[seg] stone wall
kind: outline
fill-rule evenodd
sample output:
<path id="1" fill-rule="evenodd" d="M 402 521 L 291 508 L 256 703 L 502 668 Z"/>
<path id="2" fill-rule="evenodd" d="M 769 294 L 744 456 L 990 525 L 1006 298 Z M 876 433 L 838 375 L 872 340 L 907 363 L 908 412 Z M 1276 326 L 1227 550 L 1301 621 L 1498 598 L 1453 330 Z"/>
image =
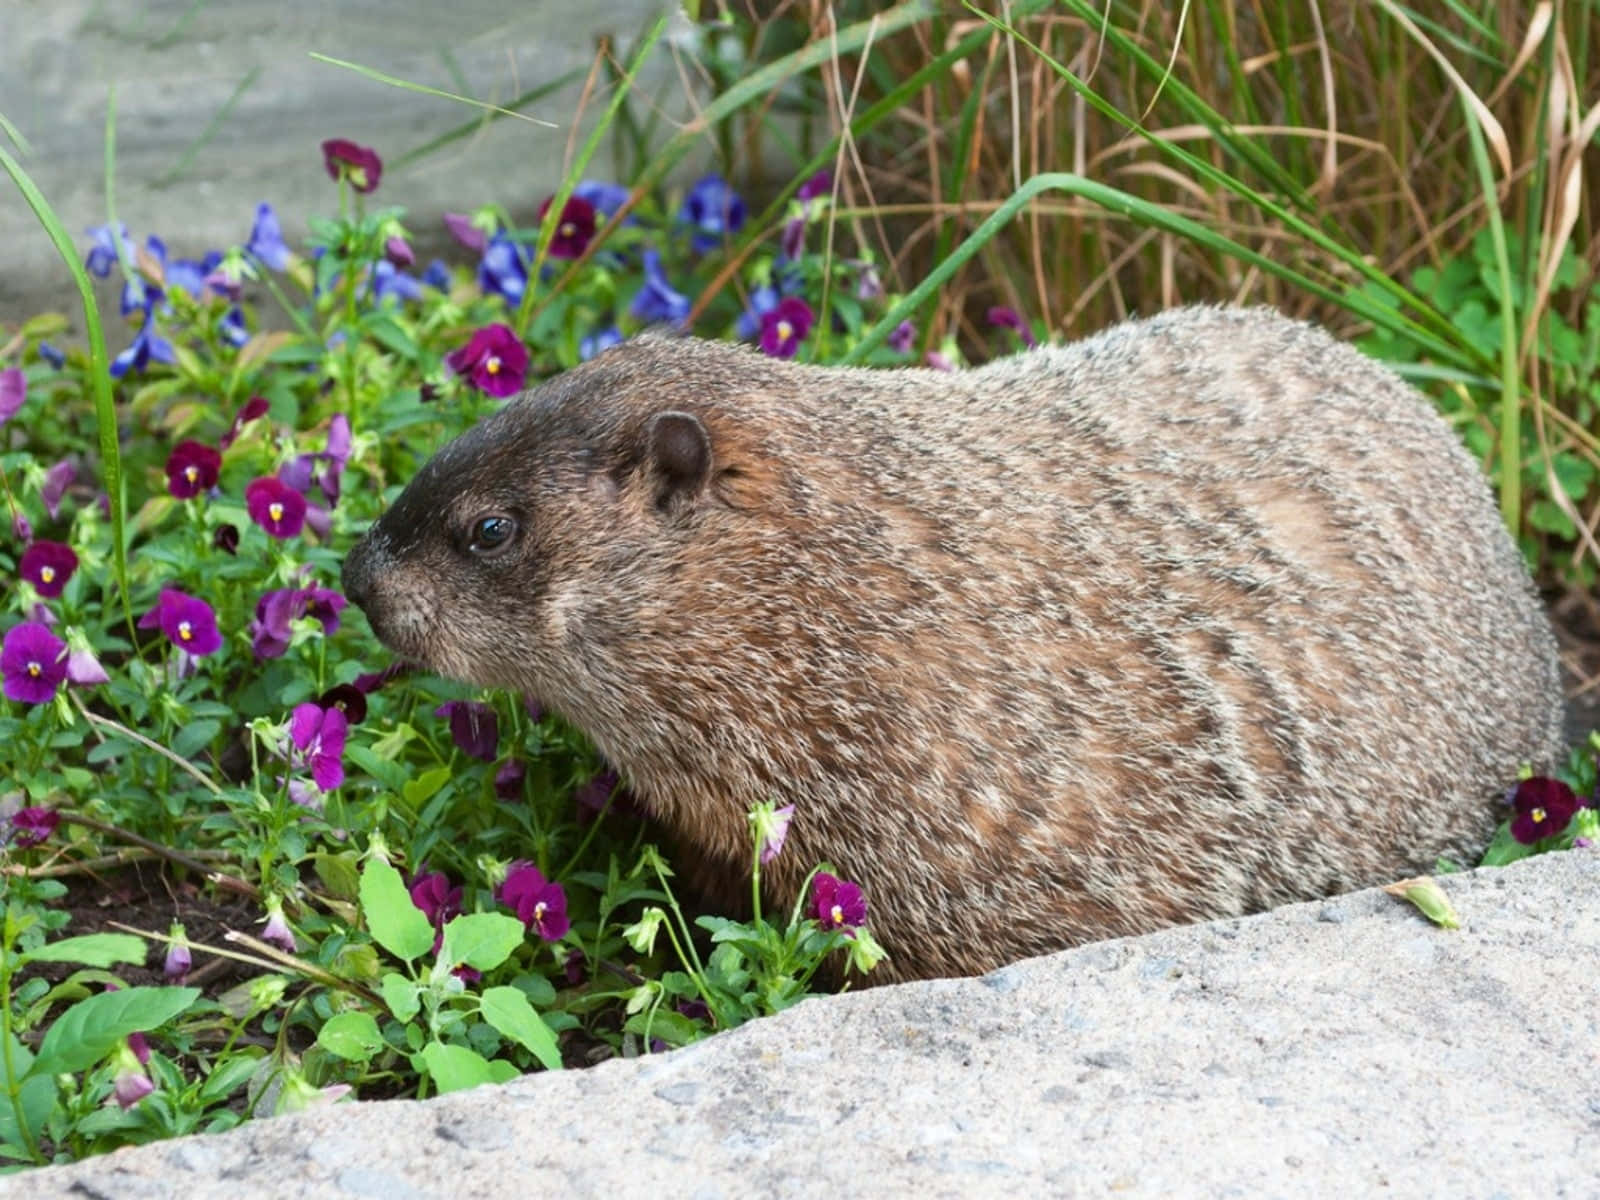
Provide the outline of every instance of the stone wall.
<path id="1" fill-rule="evenodd" d="M 327 137 L 347 137 L 375 148 L 389 162 L 481 113 L 451 100 L 394 88 L 309 57 L 311 51 L 358 63 L 405 80 L 500 103 L 591 62 L 600 36 L 612 35 L 624 56 L 666 0 L 447 0 L 17 0 L 0 0 L 0 110 L 32 145 L 21 161 L 81 245 L 84 227 L 105 222 L 104 137 L 108 92 L 116 97 L 116 213 L 138 239 L 154 231 L 178 254 L 195 255 L 244 240 L 259 200 L 273 201 L 292 241 L 303 231 L 306 215 L 334 209 L 336 191 L 323 171 L 319 143 Z M 494 201 L 528 216 L 559 179 L 576 122 L 579 142 L 608 98 L 604 86 L 583 105 L 579 80 L 524 111 L 558 125 L 555 129 L 506 118 L 409 166 L 387 169 L 377 200 L 405 206 L 424 246 L 438 231 L 438 213 Z M 13 321 L 45 308 L 74 312 L 77 301 L 65 268 L 19 192 L 0 175 L 0 321 Z M 690 107 L 665 42 L 643 76 L 640 90 L 675 120 Z M 607 174 L 612 160 L 598 157 L 590 174 Z"/>

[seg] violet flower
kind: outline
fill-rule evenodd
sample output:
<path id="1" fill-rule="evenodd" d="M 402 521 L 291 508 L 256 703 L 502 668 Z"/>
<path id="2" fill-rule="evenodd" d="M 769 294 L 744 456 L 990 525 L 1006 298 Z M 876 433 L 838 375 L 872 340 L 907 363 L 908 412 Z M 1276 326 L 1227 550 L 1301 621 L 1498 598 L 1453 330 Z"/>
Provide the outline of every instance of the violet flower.
<path id="1" fill-rule="evenodd" d="M 757 808 L 750 816 L 761 842 L 758 858 L 761 865 L 766 865 L 778 856 L 784 846 L 792 821 L 795 806 L 791 804 L 775 809 L 768 804 Z"/>
<path id="2" fill-rule="evenodd" d="M 16 848 L 23 849 L 41 844 L 53 836 L 59 824 L 60 814 L 54 809 L 30 806 L 19 809 L 11 818 L 12 831 L 11 842 Z"/>
<path id="3" fill-rule="evenodd" d="M 916 332 L 913 323 L 909 320 L 904 320 L 887 336 L 886 343 L 889 348 L 897 353 L 904 354 L 909 353 L 913 346 Z"/>
<path id="4" fill-rule="evenodd" d="M 678 220 L 693 228 L 692 245 L 697 252 L 703 253 L 717 247 L 743 226 L 746 216 L 745 204 L 720 175 L 710 174 L 697 181 L 686 195 L 678 214 Z"/>
<path id="5" fill-rule="evenodd" d="M 546 880 L 537 867 L 527 862 L 512 863 L 500 892 L 500 901 L 515 911 L 527 929 L 537 932 L 539 937 L 546 942 L 559 942 L 570 929 L 565 892 L 560 884 Z"/>
<path id="6" fill-rule="evenodd" d="M 19 367 L 8 367 L 0 371 L 0 424 L 6 422 L 20 410 L 26 400 L 27 382 L 24 372 Z"/>
<path id="7" fill-rule="evenodd" d="M 217 330 L 221 338 L 236 349 L 241 348 L 248 343 L 252 335 L 245 321 L 242 309 L 236 305 L 229 308 L 217 322 Z"/>
<path id="8" fill-rule="evenodd" d="M 367 716 L 367 703 L 365 694 L 352 684 L 337 684 L 324 691 L 316 700 L 317 705 L 324 709 L 336 709 L 344 714 L 348 725 L 359 724 Z"/>
<path id="9" fill-rule="evenodd" d="M 422 299 L 423 290 L 421 281 L 397 267 L 387 259 L 378 261 L 372 268 L 369 281 L 373 297 L 380 302 L 386 298 L 392 297 L 398 300 L 415 301 Z"/>
<path id="10" fill-rule="evenodd" d="M 452 277 L 450 269 L 442 259 L 432 259 L 424 271 L 421 278 L 423 284 L 443 292 L 448 292 L 452 285 Z"/>
<path id="11" fill-rule="evenodd" d="M 231 422 L 229 430 L 219 439 L 219 448 L 224 451 L 234 442 L 246 424 L 266 415 L 269 410 L 269 403 L 263 396 L 252 396 L 240 409 Z"/>
<path id="12" fill-rule="evenodd" d="M 579 346 L 580 360 L 587 361 L 606 349 L 619 344 L 625 339 L 616 325 L 610 325 L 580 339 Z"/>
<path id="13" fill-rule="evenodd" d="M 812 913 L 823 929 L 848 929 L 865 924 L 867 908 L 862 889 L 855 883 L 843 880 L 824 872 L 820 872 L 813 878 Z"/>
<path id="14" fill-rule="evenodd" d="M 385 258 L 397 268 L 408 269 L 415 264 L 415 252 L 407 240 L 403 236 L 393 235 L 385 239 L 384 246 Z"/>
<path id="15" fill-rule="evenodd" d="M 452 700 L 437 707 L 434 716 L 448 718 L 453 740 L 457 746 L 465 755 L 491 763 L 496 758 L 499 738 L 497 715 L 491 706 L 478 701 Z"/>
<path id="16" fill-rule="evenodd" d="M 68 682 L 77 686 L 91 686 L 109 682 L 109 677 L 96 656 L 83 631 L 79 629 L 68 629 L 67 634 L 68 655 L 66 669 Z"/>
<path id="17" fill-rule="evenodd" d="M 180 923 L 175 922 L 170 926 L 168 946 L 163 965 L 163 976 L 167 983 L 181 986 L 192 967 L 192 952 L 186 937 L 184 926 Z"/>
<path id="18" fill-rule="evenodd" d="M 512 305 L 519 304 L 526 289 L 528 262 L 524 247 L 507 237 L 497 235 L 489 240 L 479 264 L 477 275 L 479 286 L 485 294 L 500 294 Z"/>
<path id="19" fill-rule="evenodd" d="M 125 1112 L 155 1090 L 155 1085 L 146 1072 L 144 1064 L 148 1061 L 149 1051 L 141 1035 L 132 1035 L 120 1046 L 117 1054 L 113 1094 L 116 1102 Z M 134 1037 L 139 1037 L 142 1051 L 134 1046 Z"/>
<path id="20" fill-rule="evenodd" d="M 689 299 L 671 287 L 662 270 L 660 254 L 654 248 L 646 248 L 641 257 L 646 281 L 630 304 L 630 313 L 641 321 L 678 323 L 686 319 L 691 307 Z"/>
<path id="21" fill-rule="evenodd" d="M 110 365 L 109 372 L 112 377 L 119 378 L 130 370 L 144 371 L 151 360 L 170 365 L 177 363 L 176 353 L 171 343 L 156 332 L 154 318 L 148 302 L 144 307 L 145 317 L 140 329 L 129 347 L 117 355 Z"/>
<path id="22" fill-rule="evenodd" d="M 270 269 L 281 272 L 290 264 L 291 252 L 283 238 L 280 222 L 271 204 L 262 201 L 257 207 L 256 214 L 246 249 Z"/>
<path id="23" fill-rule="evenodd" d="M 139 628 L 159 627 L 174 646 L 196 657 L 208 655 L 220 649 L 223 643 L 212 608 L 202 600 L 190 596 L 176 589 L 163 588 L 156 606 L 147 612 L 138 623 Z"/>
<path id="24" fill-rule="evenodd" d="M 246 489 L 247 509 L 253 521 L 271 536 L 280 539 L 288 539 L 300 533 L 305 523 L 307 514 L 307 502 L 301 494 L 278 478 L 268 476 L 255 479 Z"/>
<path id="25" fill-rule="evenodd" d="M 358 193 L 369 194 L 378 187 L 382 173 L 382 162 L 375 151 L 343 138 L 324 140 L 321 145 L 325 168 L 330 178 L 337 180 L 343 175 Z"/>
<path id="26" fill-rule="evenodd" d="M 232 556 L 236 556 L 240 536 L 238 528 L 231 523 L 224 523 L 218 527 L 213 536 L 212 543 L 213 548 Z"/>
<path id="27" fill-rule="evenodd" d="M 618 212 L 629 198 L 630 192 L 628 188 L 619 184 L 597 181 L 585 180 L 579 182 L 575 187 L 572 194 L 588 203 L 598 216 L 608 220 Z"/>
<path id="28" fill-rule="evenodd" d="M 588 201 L 574 194 L 569 197 L 563 208 L 560 219 L 548 248 L 548 257 L 560 259 L 574 259 L 580 257 L 586 249 L 596 230 L 596 211 Z M 546 198 L 539 208 L 536 219 L 542 226 L 554 197 Z"/>
<path id="29" fill-rule="evenodd" d="M 521 390 L 524 384 L 529 357 L 526 347 L 509 327 L 499 322 L 476 330 L 467 344 L 446 355 L 445 363 L 455 374 L 467 376 L 479 390 L 496 397 L 510 396 Z"/>
<path id="30" fill-rule="evenodd" d="M 467 214 L 444 212 L 442 221 L 453 238 L 466 248 L 482 255 L 487 249 L 489 238 L 488 232 L 482 228 Z"/>
<path id="31" fill-rule="evenodd" d="M 52 599 L 60 596 L 78 565 L 78 557 L 71 547 L 61 543 L 41 539 L 33 542 L 21 555 L 18 572 L 35 587 L 40 596 Z"/>
<path id="32" fill-rule="evenodd" d="M 77 467 L 71 459 L 62 459 L 46 470 L 45 477 L 40 490 L 41 500 L 52 520 L 59 516 L 60 506 L 66 491 L 77 478 Z"/>
<path id="33" fill-rule="evenodd" d="M 796 297 L 784 297 L 774 309 L 762 316 L 760 345 L 763 353 L 780 358 L 793 358 L 815 319 L 809 304 Z"/>
<path id="34" fill-rule="evenodd" d="M 1510 824 L 1511 835 L 1520 843 L 1527 845 L 1558 834 L 1565 829 L 1580 806 L 1578 799 L 1572 789 L 1562 781 L 1550 777 L 1535 776 L 1519 782 L 1510 799 L 1515 811 Z"/>
<path id="35" fill-rule="evenodd" d="M 989 307 L 986 316 L 987 321 L 994 326 L 1009 328 L 1017 333 L 1026 347 L 1031 349 L 1036 347 L 1037 342 L 1028 324 L 1014 308 L 1001 306 Z"/>
<path id="36" fill-rule="evenodd" d="M 344 713 L 337 708 L 323 709 L 316 704 L 307 702 L 296 706 L 290 720 L 290 738 L 302 761 L 309 766 L 313 780 L 320 791 L 327 792 L 336 789 L 344 780 L 342 757 L 347 737 L 348 723 Z"/>
<path id="37" fill-rule="evenodd" d="M 524 794 L 524 784 L 527 768 L 522 760 L 515 758 L 509 758 L 497 769 L 493 783 L 496 796 L 502 801 L 510 803 L 521 800 Z"/>
<path id="38" fill-rule="evenodd" d="M 66 645 L 42 622 L 30 621 L 16 625 L 7 631 L 0 646 L 0 672 L 4 681 L 4 694 L 8 699 L 34 705 L 51 702 L 66 676 Z"/>
<path id="39" fill-rule="evenodd" d="M 294 935 L 287 923 L 283 911 L 281 898 L 275 895 L 269 895 L 265 903 L 266 913 L 265 925 L 261 934 L 261 940 L 276 946 L 288 953 L 293 954 L 297 949 Z"/>
<path id="40" fill-rule="evenodd" d="M 452 918 L 461 913 L 462 887 L 452 886 L 448 877 L 444 872 L 433 872 L 420 875 L 412 882 L 408 890 L 414 904 L 427 918 L 437 931 L 441 932 L 445 924 Z"/>
<path id="41" fill-rule="evenodd" d="M 195 440 L 184 440 L 179 443 L 169 455 L 164 467 L 170 494 L 179 499 L 188 499 L 209 491 L 218 483 L 222 456 L 219 451 Z"/>
<path id="42" fill-rule="evenodd" d="M 85 261 L 86 268 L 100 278 L 108 277 L 111 267 L 126 259 L 131 262 L 133 253 L 129 240 L 126 225 L 119 223 L 114 227 L 109 225 L 90 227 L 87 231 L 93 241 Z"/>
<path id="43" fill-rule="evenodd" d="M 65 353 L 47 341 L 40 341 L 36 348 L 40 358 L 56 370 L 64 369 L 66 359 Z"/>

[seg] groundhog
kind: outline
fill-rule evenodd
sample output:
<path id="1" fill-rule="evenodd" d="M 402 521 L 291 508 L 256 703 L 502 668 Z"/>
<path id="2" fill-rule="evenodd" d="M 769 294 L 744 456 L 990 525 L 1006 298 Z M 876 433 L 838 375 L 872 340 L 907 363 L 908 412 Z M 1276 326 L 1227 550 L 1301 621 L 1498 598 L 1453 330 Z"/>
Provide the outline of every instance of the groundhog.
<path id="1" fill-rule="evenodd" d="M 529 694 L 582 729 L 692 858 L 696 876 L 748 885 L 751 806 L 767 799 L 796 806 L 787 847 L 761 874 L 772 903 L 791 904 L 811 867 L 825 859 L 866 890 L 870 926 L 891 955 L 873 981 L 976 973 L 1041 952 L 1363 887 L 1482 851 L 1520 766 L 1550 767 L 1561 745 L 1562 699 L 1550 624 L 1476 463 L 1426 401 L 1386 369 L 1314 328 L 1262 309 L 1186 308 L 962 372 L 825 368 L 784 362 L 735 346 L 672 336 L 641 335 L 511 401 L 431 459 L 345 561 L 344 588 L 392 650 L 448 677 Z"/>

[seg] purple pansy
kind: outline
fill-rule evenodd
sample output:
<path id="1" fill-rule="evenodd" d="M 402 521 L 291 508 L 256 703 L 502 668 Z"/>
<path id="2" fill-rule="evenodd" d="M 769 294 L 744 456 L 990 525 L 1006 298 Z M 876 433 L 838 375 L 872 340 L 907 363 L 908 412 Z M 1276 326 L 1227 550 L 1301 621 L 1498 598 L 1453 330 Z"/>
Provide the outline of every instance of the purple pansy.
<path id="1" fill-rule="evenodd" d="M 271 204 L 262 201 L 257 207 L 256 214 L 246 249 L 270 269 L 281 272 L 287 268 L 290 262 L 291 252 L 283 238 L 280 222 Z"/>
<path id="2" fill-rule="evenodd" d="M 16 848 L 28 848 L 42 843 L 54 835 L 60 821 L 60 814 L 54 809 L 33 806 L 19 809 L 11 818 L 12 831 L 11 840 Z"/>
<path id="3" fill-rule="evenodd" d="M 71 547 L 59 542 L 40 540 L 34 542 L 23 552 L 19 564 L 19 573 L 34 586 L 40 596 L 53 599 L 60 596 L 78 565 L 78 557 Z"/>
<path id="4" fill-rule="evenodd" d="M 886 343 L 889 348 L 897 353 L 905 354 L 910 352 L 913 346 L 915 337 L 915 328 L 911 320 L 904 320 L 887 336 Z"/>
<path id="5" fill-rule="evenodd" d="M 321 791 L 332 791 L 342 784 L 344 777 L 342 760 L 348 729 L 348 720 L 339 708 L 325 709 L 314 703 L 307 702 L 296 706 L 292 713 L 289 728 L 291 742 L 299 754 L 300 760 L 309 767 L 314 782 Z"/>
<path id="6" fill-rule="evenodd" d="M 608 348 L 620 344 L 624 339 L 620 330 L 614 325 L 610 325 L 580 339 L 579 346 L 579 355 L 581 360 L 586 361 Z"/>
<path id="7" fill-rule="evenodd" d="M 408 890 L 414 904 L 439 932 L 451 918 L 461 913 L 462 887 L 452 886 L 448 877 L 444 872 L 432 872 L 420 875 L 412 882 Z M 435 951 L 439 944 L 436 938 Z"/>
<path id="8" fill-rule="evenodd" d="M 109 677 L 96 656 L 85 635 L 81 630 L 68 630 L 67 680 L 77 686 L 91 686 L 109 682 Z"/>
<path id="9" fill-rule="evenodd" d="M 1563 832 L 1581 804 L 1570 786 L 1555 778 L 1534 776 L 1520 782 L 1511 797 L 1514 812 L 1510 826 L 1511 835 L 1521 844 L 1530 844 Z"/>
<path id="10" fill-rule="evenodd" d="M 170 926 L 168 946 L 163 965 L 163 975 L 166 983 L 181 986 L 192 968 L 192 952 L 186 937 L 185 929 L 181 923 L 174 923 Z"/>
<path id="11" fill-rule="evenodd" d="M 495 323 L 477 330 L 466 345 L 446 355 L 445 363 L 455 374 L 469 377 L 472 383 L 487 394 L 498 397 L 511 396 L 522 389 L 529 360 L 527 349 L 514 332 L 505 324 Z"/>
<path id="12" fill-rule="evenodd" d="M 265 904 L 267 916 L 261 935 L 262 940 L 292 954 L 297 948 L 293 933 L 287 923 L 283 912 L 281 899 L 276 896 L 269 896 Z"/>
<path id="13" fill-rule="evenodd" d="M 367 701 L 364 693 L 352 684 L 338 684 L 329 688 L 317 698 L 316 703 L 324 709 L 337 709 L 344 713 L 348 725 L 359 724 L 367 716 Z"/>
<path id="14" fill-rule="evenodd" d="M 258 600 L 250 630 L 253 651 L 258 659 L 279 658 L 288 650 L 291 635 L 290 622 L 298 618 L 310 616 L 320 620 L 325 636 L 333 635 L 339 627 L 339 614 L 348 602 L 342 594 L 331 589 L 310 587 L 277 589 L 263 594 Z"/>
<path id="15" fill-rule="evenodd" d="M 138 623 L 139 628 L 159 627 L 173 645 L 193 656 L 205 656 L 219 650 L 223 645 L 213 610 L 204 601 L 172 588 L 163 588 L 156 606 L 147 612 Z"/>
<path id="16" fill-rule="evenodd" d="M 212 541 L 212 548 L 236 557 L 240 534 L 237 526 L 231 523 L 224 523 L 218 527 L 213 536 Z"/>
<path id="17" fill-rule="evenodd" d="M 67 489 L 77 478 L 77 469 L 75 463 L 70 459 L 63 459 L 52 465 L 46 472 L 40 491 L 41 500 L 52 519 L 58 518 L 61 502 Z"/>
<path id="18" fill-rule="evenodd" d="M 0 423 L 7 421 L 19 411 L 26 400 L 27 382 L 24 372 L 18 367 L 8 367 L 0 371 Z"/>
<path id="19" fill-rule="evenodd" d="M 125 1111 L 131 1108 L 155 1090 L 155 1085 L 143 1067 L 149 1057 L 149 1050 L 142 1034 L 133 1034 L 122 1044 L 117 1054 L 113 1096 L 119 1107 Z"/>
<path id="20" fill-rule="evenodd" d="M 630 308 L 631 314 L 643 322 L 681 322 L 689 313 L 691 306 L 689 299 L 671 287 L 662 270 L 660 253 L 652 248 L 646 248 L 641 257 L 646 281 L 632 301 Z"/>
<path id="21" fill-rule="evenodd" d="M 813 199 L 832 194 L 833 178 L 831 171 L 824 168 L 807 179 L 796 191 L 795 198 L 803 204 L 808 205 Z"/>
<path id="22" fill-rule="evenodd" d="M 781 852 L 787 837 L 792 820 L 795 806 L 791 804 L 773 810 L 766 819 L 761 830 L 763 841 L 758 855 L 761 866 L 770 863 Z"/>
<path id="23" fill-rule="evenodd" d="M 499 737 L 497 715 L 491 706 L 477 701 L 453 700 L 440 705 L 435 711 L 434 716 L 448 718 L 454 744 L 466 755 L 491 763 L 496 757 Z"/>
<path id="24" fill-rule="evenodd" d="M 481 255 L 486 251 L 490 235 L 474 222 L 473 218 L 465 214 L 450 212 L 445 212 L 442 219 L 448 231 L 461 245 Z"/>
<path id="25" fill-rule="evenodd" d="M 35 621 L 20 623 L 7 631 L 0 647 L 0 673 L 4 680 L 4 693 L 8 699 L 35 705 L 47 703 L 53 699 L 67 673 L 66 644 L 54 635 L 45 624 Z"/>
<path id="26" fill-rule="evenodd" d="M 195 440 L 184 440 L 179 443 L 169 455 L 164 467 L 170 494 L 179 499 L 189 499 L 208 491 L 218 483 L 222 455 L 215 449 Z"/>
<path id="27" fill-rule="evenodd" d="M 575 194 L 569 197 L 562 209 L 560 220 L 551 239 L 547 254 L 552 258 L 571 259 L 580 257 L 586 249 L 596 230 L 596 210 L 588 201 Z M 537 219 L 542 226 L 554 197 L 546 198 L 538 210 Z"/>
<path id="28" fill-rule="evenodd" d="M 363 194 L 370 193 L 378 187 L 382 173 L 382 162 L 375 151 L 347 139 L 335 138 L 326 140 L 321 145 L 325 168 L 330 178 L 337 180 L 342 176 L 348 179 L 355 190 Z"/>
<path id="29" fill-rule="evenodd" d="M 862 889 L 855 883 L 843 880 L 824 872 L 818 872 L 813 881 L 812 914 L 824 929 L 849 929 L 865 924 L 867 908 Z"/>
<path id="30" fill-rule="evenodd" d="M 763 352 L 774 357 L 793 358 L 814 322 L 814 315 L 809 305 L 797 297 L 784 297 L 774 309 L 762 315 L 761 324 L 760 345 Z"/>
<path id="31" fill-rule="evenodd" d="M 521 759 L 510 758 L 497 769 L 493 782 L 493 786 L 497 797 L 504 802 L 514 802 L 523 798 L 527 766 Z"/>
<path id="32" fill-rule="evenodd" d="M 1022 316 L 1013 308 L 1002 306 L 995 306 L 988 309 L 986 319 L 990 325 L 1009 328 L 1016 332 L 1027 348 L 1034 348 L 1037 343 L 1032 331 Z"/>
<path id="33" fill-rule="evenodd" d="M 385 239 L 384 246 L 384 252 L 386 259 L 398 268 L 411 268 L 415 263 L 415 252 L 407 240 L 403 236 L 393 235 Z"/>
<path id="34" fill-rule="evenodd" d="M 219 448 L 225 450 L 232 444 L 246 424 L 267 414 L 269 410 L 269 403 L 263 396 L 253 396 L 243 404 L 230 425 L 229 429 L 219 440 Z"/>
<path id="35" fill-rule="evenodd" d="M 692 243 L 695 250 L 702 253 L 721 245 L 729 235 L 735 233 L 743 226 L 746 215 L 745 203 L 719 175 L 711 174 L 697 181 L 689 190 L 678 213 L 678 220 L 693 228 Z"/>
<path id="36" fill-rule="evenodd" d="M 535 865 L 525 862 L 512 863 L 500 892 L 500 901 L 512 908 L 528 929 L 536 931 L 541 939 L 548 942 L 559 942 L 570 929 L 565 892 L 560 884 L 547 880 Z"/>
<path id="37" fill-rule="evenodd" d="M 283 539 L 294 537 L 302 530 L 307 514 L 307 503 L 304 496 L 277 477 L 269 476 L 255 479 L 246 489 L 247 509 L 253 521 L 273 537 Z"/>

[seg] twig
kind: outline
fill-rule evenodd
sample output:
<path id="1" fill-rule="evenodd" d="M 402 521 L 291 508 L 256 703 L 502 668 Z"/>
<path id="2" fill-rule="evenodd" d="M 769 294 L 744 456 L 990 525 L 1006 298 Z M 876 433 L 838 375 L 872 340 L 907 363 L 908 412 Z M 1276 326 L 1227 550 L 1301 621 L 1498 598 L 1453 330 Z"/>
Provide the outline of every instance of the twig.
<path id="1" fill-rule="evenodd" d="M 211 869 L 198 859 L 110 824 L 70 811 L 60 811 L 59 816 L 62 821 L 88 828 L 143 848 L 159 857 L 186 867 L 199 873 L 209 882 L 225 890 L 259 900 L 261 895 L 260 890 L 246 880 Z"/>

